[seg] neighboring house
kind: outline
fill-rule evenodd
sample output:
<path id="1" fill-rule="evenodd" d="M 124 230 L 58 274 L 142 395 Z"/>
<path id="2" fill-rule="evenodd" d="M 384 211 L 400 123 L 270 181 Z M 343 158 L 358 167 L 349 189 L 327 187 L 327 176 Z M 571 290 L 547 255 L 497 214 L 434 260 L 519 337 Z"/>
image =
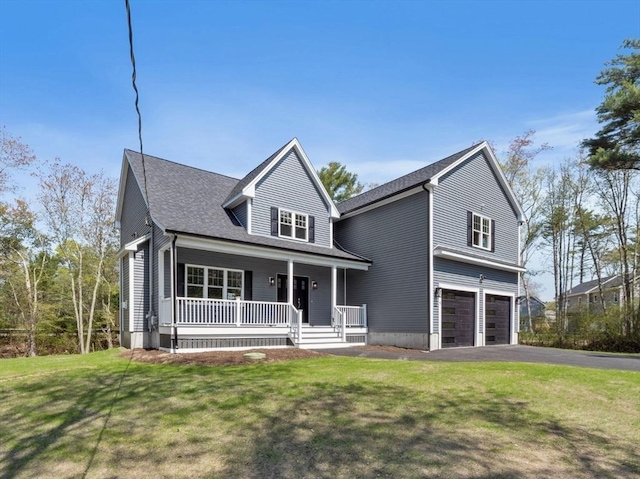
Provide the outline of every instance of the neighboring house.
<path id="1" fill-rule="evenodd" d="M 602 312 L 602 302 L 607 307 L 613 306 L 620 307 L 624 299 L 623 283 L 621 274 L 607 277 L 601 279 L 602 288 L 602 292 L 599 286 L 598 279 L 585 282 L 573 287 L 566 292 L 567 308 L 570 312 L 586 311 L 597 312 Z M 635 297 L 638 297 L 640 290 L 638 287 L 640 278 L 636 278 L 633 282 L 635 286 Z"/>
<path id="2" fill-rule="evenodd" d="M 486 141 L 335 206 L 297 140 L 293 139 L 240 180 L 145 155 L 128 150 L 124 153 L 117 212 L 121 235 L 121 299 L 120 320 L 121 344 L 128 348 L 147 347 L 186 352 L 221 348 L 346 346 L 369 343 L 388 344 L 427 349 L 517 342 L 517 312 L 515 305 L 519 287 L 518 234 L 522 213 Z"/>
<path id="3" fill-rule="evenodd" d="M 531 296 L 528 301 L 526 296 L 521 296 L 518 298 L 519 306 L 519 312 L 521 324 L 521 330 L 527 324 L 529 313 L 529 306 L 531 310 L 531 319 L 544 318 L 546 317 L 546 304 L 536 296 Z"/>
<path id="4" fill-rule="evenodd" d="M 528 302 L 526 296 L 521 296 L 519 299 L 520 305 L 519 306 L 520 313 L 520 317 L 523 318 L 529 315 L 529 304 L 531 309 L 531 318 L 540 317 L 545 317 L 546 304 L 536 296 L 531 296 Z"/>

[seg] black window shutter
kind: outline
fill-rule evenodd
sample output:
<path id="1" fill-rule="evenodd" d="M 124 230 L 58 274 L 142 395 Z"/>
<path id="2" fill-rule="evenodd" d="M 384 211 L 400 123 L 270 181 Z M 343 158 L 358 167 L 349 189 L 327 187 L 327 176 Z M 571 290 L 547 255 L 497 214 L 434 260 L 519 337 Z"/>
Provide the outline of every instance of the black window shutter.
<path id="1" fill-rule="evenodd" d="M 308 239 L 309 243 L 315 243 L 315 217 L 313 216 L 309 216 L 308 221 L 309 219 Z"/>
<path id="2" fill-rule="evenodd" d="M 467 246 L 473 246 L 473 214 L 471 211 L 467 211 Z"/>
<path id="3" fill-rule="evenodd" d="M 244 271 L 244 300 L 251 301 L 252 301 L 252 271 Z"/>
<path id="4" fill-rule="evenodd" d="M 495 236 L 496 238 L 495 231 L 495 220 L 491 220 L 491 252 L 495 252 Z"/>
<path id="5" fill-rule="evenodd" d="M 177 267 L 176 296 L 179 297 L 186 296 L 185 287 L 185 263 L 178 263 Z"/>
<path id="6" fill-rule="evenodd" d="M 278 208 L 276 207 L 271 207 L 271 235 L 274 236 L 278 236 Z"/>

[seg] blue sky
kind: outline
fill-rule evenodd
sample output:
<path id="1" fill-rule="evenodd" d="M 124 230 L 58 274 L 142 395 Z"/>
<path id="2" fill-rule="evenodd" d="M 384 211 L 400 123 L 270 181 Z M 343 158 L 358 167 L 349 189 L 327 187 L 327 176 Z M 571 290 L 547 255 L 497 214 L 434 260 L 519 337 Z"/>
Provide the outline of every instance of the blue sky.
<path id="1" fill-rule="evenodd" d="M 577 1 L 281 2 L 151 1 L 131 0 L 145 152 L 239 178 L 293 137 L 298 137 L 316 168 L 335 160 L 346 164 L 364 183 L 381 183 L 428 164 L 485 138 L 496 143 L 498 155 L 512 138 L 531 128 L 555 149 L 539 157 L 541 163 L 552 163 L 574 154 L 577 142 L 597 130 L 594 111 L 605 91 L 592 82 L 605 63 L 617 54 L 624 38 L 640 36 L 640 1 Z M 112 176 L 119 175 L 123 147 L 137 149 L 137 121 L 134 110 L 124 1 L 70 1 L 0 0 L 0 124 L 32 146 L 41 160 L 62 159 L 92 172 L 102 169 Z M 28 186 L 27 176 L 17 178 Z"/>

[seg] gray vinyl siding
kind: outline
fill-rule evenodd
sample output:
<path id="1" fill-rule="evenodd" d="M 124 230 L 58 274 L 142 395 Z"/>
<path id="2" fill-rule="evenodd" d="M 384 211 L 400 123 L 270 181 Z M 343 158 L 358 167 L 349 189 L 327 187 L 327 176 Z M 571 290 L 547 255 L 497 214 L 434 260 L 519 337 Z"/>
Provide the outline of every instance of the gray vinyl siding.
<path id="1" fill-rule="evenodd" d="M 145 224 L 147 209 L 142 193 L 132 171 L 129 165 L 128 170 L 123 201 L 124 206 L 122 210 L 121 220 L 120 245 L 122 246 L 148 233 L 150 228 Z"/>
<path id="2" fill-rule="evenodd" d="M 252 292 L 254 301 L 264 301 L 277 302 L 277 287 L 269 284 L 269 277 L 275 278 L 279 274 L 287 274 L 287 262 L 233 255 L 186 248 L 178 248 L 178 262 L 186 264 L 233 269 L 247 271 L 252 271 L 253 277 Z M 331 311 L 331 279 L 330 268 L 300 264 L 294 264 L 294 276 L 305 276 L 309 278 L 309 322 L 313 325 L 330 325 Z M 318 290 L 311 289 L 311 281 L 318 281 Z"/>
<path id="3" fill-rule="evenodd" d="M 443 245 L 485 256 L 489 259 L 496 259 L 514 263 L 518 263 L 518 221 L 517 216 L 495 174 L 482 153 L 467 160 L 442 177 L 435 188 L 434 209 L 434 246 Z M 467 246 L 467 210 L 495 220 L 495 252 Z"/>
<path id="4" fill-rule="evenodd" d="M 122 282 L 120 292 L 120 330 L 122 345 L 128 348 L 128 346 L 124 344 L 123 333 L 129 331 L 129 308 L 131 308 L 131 304 L 129 302 L 129 256 L 125 255 L 120 261 L 121 271 L 121 280 Z M 127 303 L 127 308 L 122 307 L 125 302 Z"/>
<path id="5" fill-rule="evenodd" d="M 330 247 L 330 243 L 329 208 L 295 152 L 291 151 L 257 184 L 255 196 L 253 200 L 251 224 L 252 224 L 252 234 L 271 235 L 271 224 L 270 207 L 276 207 L 283 208 L 315 217 L 315 244 Z"/>
<path id="6" fill-rule="evenodd" d="M 413 195 L 338 222 L 335 227 L 336 240 L 348 250 L 371 259 L 373 263 L 368 271 L 347 271 L 346 303 L 350 305 L 367 304 L 369 330 L 373 332 L 427 333 L 429 325 L 428 244 L 428 194 L 422 191 Z"/>
<path id="7" fill-rule="evenodd" d="M 171 286 L 171 253 L 169 249 L 164 252 L 164 298 L 172 297 Z"/>
<path id="8" fill-rule="evenodd" d="M 479 327 L 482 332 L 484 327 L 483 320 L 484 314 L 483 293 L 485 289 L 507 293 L 513 293 L 517 298 L 518 290 L 518 273 L 510 272 L 474 265 L 449 260 L 441 258 L 434 258 L 434 284 L 437 288 L 441 283 L 463 287 L 479 288 L 480 292 L 478 300 L 480 314 L 479 323 Z M 438 318 L 437 301 L 433 306 L 434 317 Z M 439 324 L 434 324 L 434 333 L 439 333 Z M 517 322 L 512 318 L 512 329 Z M 480 283 L 480 275 L 483 275 L 482 283 Z"/>
<path id="9" fill-rule="evenodd" d="M 147 321 L 145 317 L 149 309 L 148 260 L 147 256 L 148 247 L 148 243 L 145 243 L 144 248 L 140 248 L 134 255 L 134 295 L 132 303 L 134 310 L 134 320 L 133 331 L 146 331 L 148 326 Z"/>
<path id="10" fill-rule="evenodd" d="M 240 223 L 246 230 L 247 228 L 247 206 L 246 201 L 232 209 L 233 213 Z"/>
<path id="11" fill-rule="evenodd" d="M 152 270 L 153 274 L 153 309 L 157 317 L 159 308 L 158 281 L 159 283 L 159 262 L 160 250 L 168 244 L 170 243 L 171 239 L 163 234 L 162 230 L 154 223 L 153 244 L 153 266 Z M 166 265 L 165 270 L 166 272 Z"/>

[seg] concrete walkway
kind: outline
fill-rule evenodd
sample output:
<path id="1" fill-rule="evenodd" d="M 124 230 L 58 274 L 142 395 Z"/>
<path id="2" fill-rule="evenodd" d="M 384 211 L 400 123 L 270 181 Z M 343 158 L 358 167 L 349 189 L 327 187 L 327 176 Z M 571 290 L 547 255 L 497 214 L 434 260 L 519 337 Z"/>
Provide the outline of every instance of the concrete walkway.
<path id="1" fill-rule="evenodd" d="M 429 352 L 425 351 L 402 350 L 397 352 L 387 351 L 373 347 L 362 347 L 327 349 L 320 351 L 334 355 L 396 360 L 425 361 L 443 361 L 466 362 L 489 361 L 524 362 L 567 365 L 601 369 L 614 369 L 640 372 L 640 354 L 617 354 L 548 348 L 518 345 L 503 345 L 472 348 L 455 348 L 438 350 Z"/>

